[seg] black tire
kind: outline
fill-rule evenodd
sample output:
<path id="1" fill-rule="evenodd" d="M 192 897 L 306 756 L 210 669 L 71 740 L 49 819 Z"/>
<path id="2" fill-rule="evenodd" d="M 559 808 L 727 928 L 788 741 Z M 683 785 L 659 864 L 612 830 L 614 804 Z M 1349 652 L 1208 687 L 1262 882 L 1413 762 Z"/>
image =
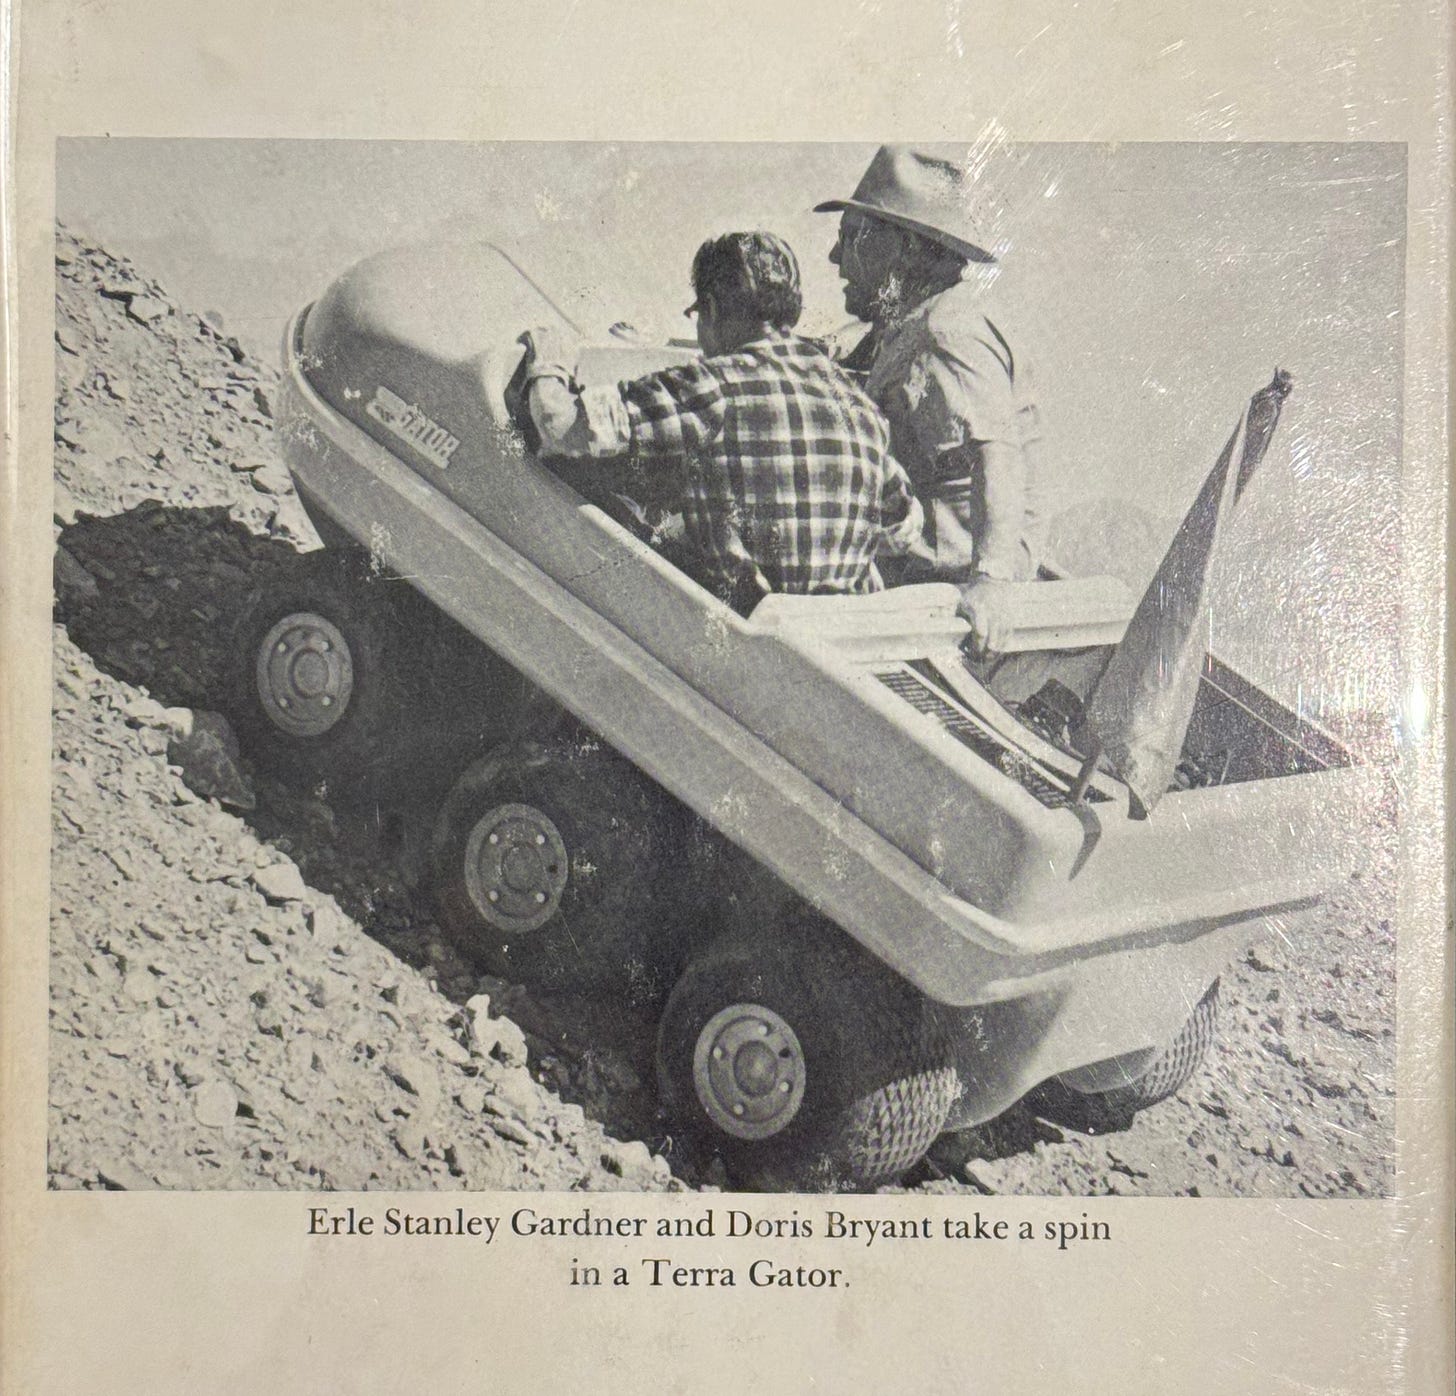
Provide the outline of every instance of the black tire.
<path id="1" fill-rule="evenodd" d="M 428 678 L 422 706 L 428 739 L 416 745 L 432 782 L 437 781 L 442 789 L 452 783 L 463 766 L 520 735 L 522 721 L 543 698 L 512 666 L 424 598 L 413 593 L 413 605 L 402 609 L 413 612 L 409 619 L 413 648 Z"/>
<path id="2" fill-rule="evenodd" d="M 387 766 L 408 700 L 394 655 L 398 633 L 390 597 L 368 579 L 367 569 L 351 555 L 318 551 L 301 557 L 253 591 L 235 628 L 233 647 L 232 711 L 246 755 L 260 768 L 286 779 L 351 790 L 377 780 Z"/>
<path id="3" fill-rule="evenodd" d="M 1175 1095 L 1190 1081 L 1202 1063 L 1216 1036 L 1219 981 L 1215 980 L 1200 1000 L 1171 1043 L 1154 1057 L 1144 1072 L 1127 1084 L 1098 1094 L 1098 1098 L 1109 1107 L 1136 1111 L 1158 1103 Z"/>
<path id="4" fill-rule="evenodd" d="M 385 786 L 435 787 L 444 785 L 461 764 L 500 742 L 516 723 L 526 684 L 516 671 L 437 610 L 407 582 L 374 568 L 360 551 L 307 553 L 253 592 L 235 631 L 233 688 L 236 721 L 249 755 L 259 767 L 279 776 L 350 793 L 381 793 Z M 326 731 L 292 730 L 280 718 L 279 689 L 286 686 L 277 672 L 268 673 L 261 650 L 287 616 L 317 616 L 331 627 L 348 657 L 348 694 Z"/>
<path id="5" fill-rule="evenodd" d="M 958 1090 L 951 1047 L 932 1004 L 833 928 L 798 935 L 788 928 L 785 943 L 728 943 L 692 962 L 674 988 L 661 1017 L 658 1042 L 659 1083 L 674 1131 L 686 1133 L 702 1150 L 718 1155 L 737 1184 L 762 1190 L 860 1190 L 895 1181 L 920 1159 L 940 1133 Z"/>
<path id="6" fill-rule="evenodd" d="M 1065 1078 L 1056 1078 L 1042 1086 L 1035 1097 L 1038 1108 L 1060 1122 L 1095 1131 L 1129 1120 L 1135 1113 L 1174 1096 L 1189 1083 L 1204 1060 L 1216 1036 L 1220 982 L 1215 979 L 1171 1042 L 1151 1057 L 1135 1077 L 1115 1087 L 1095 1091 L 1079 1089 Z"/>
<path id="7" fill-rule="evenodd" d="M 438 921 L 462 949 L 495 973 L 538 990 L 553 992 L 625 991 L 635 1006 L 655 1009 L 667 987 L 664 942 L 674 922 L 675 882 L 681 880 L 684 813 L 675 801 L 609 747 L 587 739 L 546 744 L 519 743 L 477 761 L 457 782 L 440 809 L 431 843 L 432 880 Z"/>

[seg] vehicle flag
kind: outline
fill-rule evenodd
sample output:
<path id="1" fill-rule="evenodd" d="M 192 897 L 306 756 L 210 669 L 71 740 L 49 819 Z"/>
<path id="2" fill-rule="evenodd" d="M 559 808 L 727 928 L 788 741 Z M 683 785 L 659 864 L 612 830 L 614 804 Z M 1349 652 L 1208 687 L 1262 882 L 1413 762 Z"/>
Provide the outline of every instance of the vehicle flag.
<path id="1" fill-rule="evenodd" d="M 1099 758 L 1131 789 L 1133 817 L 1145 818 L 1172 783 L 1192 714 L 1205 658 L 1205 630 L 1201 622 L 1223 532 L 1255 469 L 1264 457 L 1292 382 L 1289 373 L 1277 369 L 1271 383 L 1254 395 L 1182 523 L 1085 706 L 1086 725 L 1093 741 L 1078 787 L 1079 796 Z"/>

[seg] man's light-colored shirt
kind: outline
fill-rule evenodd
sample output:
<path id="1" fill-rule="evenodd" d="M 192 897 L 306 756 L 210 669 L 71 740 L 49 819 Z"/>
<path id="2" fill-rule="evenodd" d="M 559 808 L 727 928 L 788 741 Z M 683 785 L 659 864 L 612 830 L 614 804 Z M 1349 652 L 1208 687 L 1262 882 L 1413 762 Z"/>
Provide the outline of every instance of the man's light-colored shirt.
<path id="1" fill-rule="evenodd" d="M 891 448 L 906 470 L 927 514 L 924 535 L 911 550 L 902 579 L 965 581 L 979 574 L 1012 581 L 1032 577 L 1040 560 L 1044 529 L 1040 500 L 1040 424 L 1027 366 L 1015 357 L 1008 339 L 984 312 L 979 288 L 961 282 L 930 299 L 856 349 L 848 363 L 867 370 L 866 389 L 891 422 Z"/>

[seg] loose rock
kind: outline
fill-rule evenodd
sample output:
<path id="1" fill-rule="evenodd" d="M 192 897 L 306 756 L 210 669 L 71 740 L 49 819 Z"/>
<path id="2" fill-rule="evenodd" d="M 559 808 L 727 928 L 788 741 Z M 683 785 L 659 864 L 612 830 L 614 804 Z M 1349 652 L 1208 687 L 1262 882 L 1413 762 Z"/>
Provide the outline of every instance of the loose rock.
<path id="1" fill-rule="evenodd" d="M 223 1129 L 233 1121 L 237 1113 L 238 1099 L 231 1087 L 222 1081 L 212 1080 L 203 1083 L 195 1090 L 193 1098 L 193 1111 L 198 1123 L 213 1129 Z"/>
<path id="2" fill-rule="evenodd" d="M 290 862 L 272 864 L 254 870 L 250 876 L 253 883 L 271 903 L 283 903 L 301 901 L 307 896 L 307 887 L 296 865 Z"/>
<path id="3" fill-rule="evenodd" d="M 56 593 L 67 606 L 81 607 L 92 604 L 100 599 L 100 592 L 95 578 L 63 547 L 56 548 L 54 569 Z"/>
<path id="4" fill-rule="evenodd" d="M 129 317 L 145 325 L 151 325 L 170 313 L 170 309 L 165 302 L 154 297 L 143 295 L 129 297 L 127 304 L 127 313 Z"/>
<path id="5" fill-rule="evenodd" d="M 151 1176 L 126 1159 L 112 1159 L 101 1162 L 97 1167 L 97 1178 L 104 1187 L 113 1190 L 140 1191 L 156 1190 L 158 1184 Z"/>
<path id="6" fill-rule="evenodd" d="M 170 763 L 181 768 L 183 781 L 193 792 L 205 798 L 215 798 L 222 804 L 245 811 L 256 808 L 256 796 L 251 783 L 237 764 L 239 753 L 237 740 L 227 719 L 221 713 L 203 711 L 189 713 L 185 729 L 168 744 L 167 755 Z"/>

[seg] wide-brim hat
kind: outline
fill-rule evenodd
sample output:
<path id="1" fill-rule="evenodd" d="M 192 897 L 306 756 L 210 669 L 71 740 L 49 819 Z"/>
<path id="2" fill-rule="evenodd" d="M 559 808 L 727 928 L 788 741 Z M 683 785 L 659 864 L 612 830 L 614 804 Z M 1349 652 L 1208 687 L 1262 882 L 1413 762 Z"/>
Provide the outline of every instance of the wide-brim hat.
<path id="1" fill-rule="evenodd" d="M 816 205 L 815 212 L 854 210 L 915 231 L 977 262 L 994 263 L 997 258 L 985 248 L 971 213 L 972 189 L 966 170 L 953 162 L 904 146 L 881 146 L 849 199 L 833 199 Z"/>

